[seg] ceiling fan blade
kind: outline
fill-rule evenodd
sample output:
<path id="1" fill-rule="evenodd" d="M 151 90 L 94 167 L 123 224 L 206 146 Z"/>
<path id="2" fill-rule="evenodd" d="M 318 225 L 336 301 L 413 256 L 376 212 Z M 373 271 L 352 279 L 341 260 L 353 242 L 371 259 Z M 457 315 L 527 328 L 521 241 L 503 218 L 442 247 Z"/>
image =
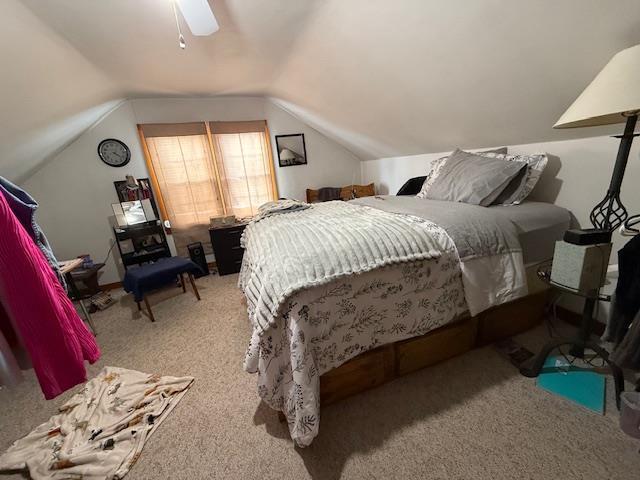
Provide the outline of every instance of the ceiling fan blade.
<path id="1" fill-rule="evenodd" d="M 176 0 L 181 12 L 193 35 L 198 36 L 205 36 L 210 35 L 219 30 L 219 26 L 215 17 L 207 0 Z"/>

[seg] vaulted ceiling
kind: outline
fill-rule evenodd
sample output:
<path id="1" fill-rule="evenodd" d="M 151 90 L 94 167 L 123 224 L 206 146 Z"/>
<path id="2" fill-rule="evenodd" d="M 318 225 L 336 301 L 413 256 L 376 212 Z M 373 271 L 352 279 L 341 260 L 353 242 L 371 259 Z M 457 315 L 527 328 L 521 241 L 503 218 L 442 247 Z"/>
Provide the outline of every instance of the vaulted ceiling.
<path id="1" fill-rule="evenodd" d="M 456 0 L 210 0 L 221 30 L 210 37 L 187 37 L 187 50 L 179 50 L 171 0 L 2 0 L 0 39 L 2 117 L 0 121 L 0 174 L 19 180 L 126 98 L 170 96 L 263 95 L 342 144 L 363 159 L 447 150 L 459 145 L 472 147 L 533 142 L 594 135 L 598 130 L 555 131 L 550 127 L 615 52 L 640 42 L 640 3 L 636 0 Z"/>

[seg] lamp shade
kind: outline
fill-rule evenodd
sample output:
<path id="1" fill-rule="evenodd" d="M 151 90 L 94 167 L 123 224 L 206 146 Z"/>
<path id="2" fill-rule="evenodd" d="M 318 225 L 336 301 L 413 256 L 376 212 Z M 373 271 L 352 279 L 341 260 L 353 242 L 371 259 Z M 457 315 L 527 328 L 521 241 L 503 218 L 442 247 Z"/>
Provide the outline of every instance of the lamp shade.
<path id="1" fill-rule="evenodd" d="M 553 128 L 571 128 L 603 125 L 621 123 L 627 121 L 624 113 L 640 111 L 640 44 L 617 53 L 607 64 L 555 124 Z"/>
<path id="2" fill-rule="evenodd" d="M 281 150 L 280 155 L 280 159 L 285 160 L 292 160 L 296 158 L 296 154 L 294 153 L 290 150 L 285 148 Z"/>
<path id="3" fill-rule="evenodd" d="M 126 175 L 126 186 L 128 189 L 137 190 L 139 187 L 138 183 L 134 177 L 130 175 Z"/>

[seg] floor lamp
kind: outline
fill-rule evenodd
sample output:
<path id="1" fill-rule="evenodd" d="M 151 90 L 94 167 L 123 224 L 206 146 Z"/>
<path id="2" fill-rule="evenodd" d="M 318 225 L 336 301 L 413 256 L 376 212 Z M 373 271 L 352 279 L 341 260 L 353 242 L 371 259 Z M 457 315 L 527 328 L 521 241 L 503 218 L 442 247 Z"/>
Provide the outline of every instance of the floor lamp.
<path id="1" fill-rule="evenodd" d="M 603 200 L 595 206 L 590 215 L 590 220 L 595 228 L 612 232 L 624 222 L 628 216 L 627 211 L 620 199 L 620 190 L 628 159 L 633 138 L 638 135 L 634 131 L 640 110 L 640 44 L 617 53 L 555 124 L 553 128 L 571 128 L 596 126 L 626 122 L 624 133 L 615 137 L 621 139 L 616 161 L 608 190 Z"/>
<path id="2" fill-rule="evenodd" d="M 638 135 L 634 131 L 640 110 L 640 44 L 617 53 L 554 125 L 554 128 L 573 128 L 625 123 L 624 133 L 615 137 L 620 139 L 619 149 L 608 189 L 605 196 L 591 211 L 590 219 L 594 229 L 607 232 L 608 236 L 627 219 L 628 213 L 620 198 L 620 192 L 633 138 Z M 577 338 L 556 340 L 547 344 L 537 355 L 523 365 L 520 370 L 523 375 L 530 377 L 538 376 L 549 353 L 560 346 L 567 345 L 571 347 L 571 354 L 575 356 L 583 356 L 585 348 L 593 349 L 608 363 L 608 355 L 594 342 L 589 342 L 593 321 L 593 313 L 597 299 L 586 298 L 584 306 L 581 329 Z M 616 383 L 618 394 L 621 387 L 622 373 L 618 367 L 610 364 Z"/>

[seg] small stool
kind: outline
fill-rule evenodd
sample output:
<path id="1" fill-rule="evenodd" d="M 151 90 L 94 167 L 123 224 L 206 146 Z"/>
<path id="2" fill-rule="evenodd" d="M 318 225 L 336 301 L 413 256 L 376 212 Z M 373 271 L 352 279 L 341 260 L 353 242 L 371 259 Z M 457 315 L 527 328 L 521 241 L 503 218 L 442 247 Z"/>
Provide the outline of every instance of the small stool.
<path id="1" fill-rule="evenodd" d="M 127 270 L 123 283 L 124 290 L 129 293 L 133 293 L 138 309 L 142 311 L 140 302 L 144 301 L 149 317 L 153 323 L 155 320 L 148 299 L 147 294 L 152 291 L 162 288 L 174 283 L 179 276 L 183 292 L 186 292 L 186 287 L 184 275 L 187 274 L 197 300 L 200 301 L 200 296 L 194 280 L 193 274 L 201 272 L 200 267 L 190 260 L 180 257 L 171 257 L 169 258 L 162 258 L 154 263 L 131 267 Z"/>

